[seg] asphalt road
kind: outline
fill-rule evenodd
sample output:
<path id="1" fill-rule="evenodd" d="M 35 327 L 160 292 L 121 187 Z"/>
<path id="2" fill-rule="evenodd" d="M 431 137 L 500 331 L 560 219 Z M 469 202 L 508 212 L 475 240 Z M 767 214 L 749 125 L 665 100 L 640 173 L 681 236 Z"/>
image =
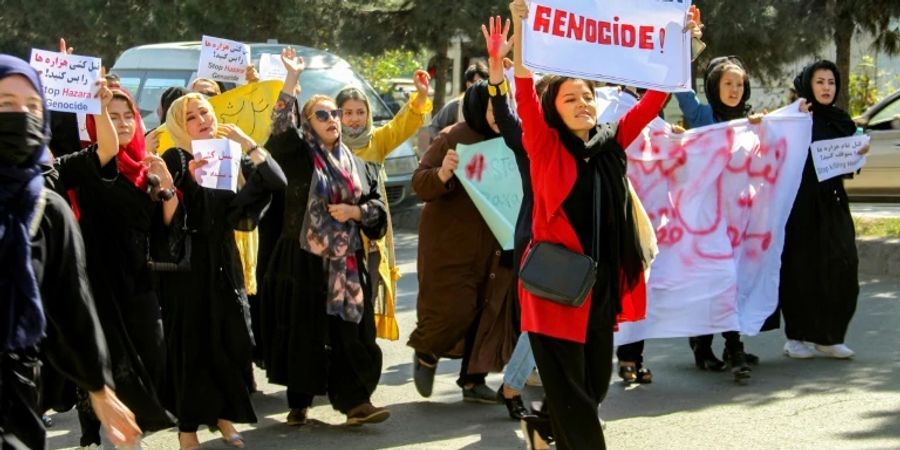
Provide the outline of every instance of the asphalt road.
<path id="1" fill-rule="evenodd" d="M 852 215 L 867 218 L 900 218 L 900 203 L 857 203 L 851 202 L 850 204 Z"/>
<path id="2" fill-rule="evenodd" d="M 846 343 L 858 352 L 852 362 L 818 358 L 811 360 L 791 360 L 781 355 L 783 335 L 777 331 L 745 339 L 748 350 L 762 357 L 748 385 L 736 385 L 728 374 L 699 372 L 694 367 L 686 339 L 648 341 L 645 355 L 654 375 L 654 384 L 626 387 L 615 379 L 599 415 L 607 422 L 606 437 L 611 449 L 900 449 L 900 297 L 900 280 L 863 278 L 859 306 Z M 405 340 L 415 323 L 416 280 L 415 275 L 415 234 L 400 233 L 397 240 L 402 272 L 398 309 L 402 340 L 395 342 L 379 341 L 384 353 L 383 377 L 372 402 L 389 407 L 393 417 L 383 424 L 352 428 L 341 426 L 345 419 L 320 398 L 309 414 L 317 423 L 296 429 L 282 424 L 287 411 L 284 388 L 264 383 L 264 372 L 255 372 L 262 391 L 254 399 L 260 423 L 240 426 L 249 449 L 517 449 L 525 446 L 518 424 L 508 419 L 504 406 L 464 404 L 454 378 L 460 365 L 455 361 L 441 361 L 432 398 L 419 398 L 411 382 L 411 349 L 405 346 Z M 79 431 L 75 413 L 54 414 L 55 425 L 50 431 L 50 448 L 77 447 Z M 172 430 L 145 437 L 143 448 L 177 449 L 177 435 Z M 216 436 L 203 429 L 200 434 L 204 449 L 227 448 Z M 526 399 L 540 399 L 541 389 L 527 387 Z M 496 388 L 502 378 L 492 374 L 487 383 Z M 723 340 L 717 337 L 715 345 L 720 350 Z"/>

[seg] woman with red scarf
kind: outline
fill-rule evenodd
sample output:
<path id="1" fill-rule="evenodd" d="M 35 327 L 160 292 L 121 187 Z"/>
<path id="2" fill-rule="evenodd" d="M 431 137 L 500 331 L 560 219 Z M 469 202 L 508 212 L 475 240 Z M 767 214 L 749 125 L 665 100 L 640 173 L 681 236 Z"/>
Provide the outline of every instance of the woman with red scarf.
<path id="1" fill-rule="evenodd" d="M 172 427 L 172 421 L 160 403 L 156 393 L 163 379 L 165 355 L 159 302 L 155 288 L 155 279 L 147 264 L 151 235 L 164 235 L 165 228 L 173 221 L 178 209 L 178 199 L 174 195 L 163 201 L 150 197 L 160 189 L 171 190 L 173 180 L 161 159 L 146 154 L 139 111 L 130 95 L 122 90 L 113 90 L 103 103 L 100 115 L 88 117 L 88 130 L 95 144 L 81 151 L 60 157 L 56 162 L 61 188 L 66 189 L 79 217 L 85 243 L 88 276 L 95 298 L 98 314 L 108 342 L 117 394 L 134 412 L 139 425 L 145 432 Z M 78 409 L 82 429 L 81 446 L 100 445 L 100 424 L 85 397 L 81 396 Z M 99 121 L 107 122 L 102 126 L 96 126 Z"/>

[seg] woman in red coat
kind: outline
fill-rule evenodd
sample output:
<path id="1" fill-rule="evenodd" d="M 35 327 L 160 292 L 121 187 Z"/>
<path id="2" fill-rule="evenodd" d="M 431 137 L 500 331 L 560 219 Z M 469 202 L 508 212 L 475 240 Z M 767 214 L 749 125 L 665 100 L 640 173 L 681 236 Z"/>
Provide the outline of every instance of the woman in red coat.
<path id="1" fill-rule="evenodd" d="M 640 320 L 644 317 L 646 300 L 643 273 L 644 264 L 627 184 L 625 149 L 660 111 L 668 97 L 664 93 L 648 91 L 641 101 L 616 123 L 597 124 L 593 82 L 553 75 L 540 101 L 535 93 L 532 75 L 522 64 L 521 24 L 529 12 L 523 0 L 517 0 L 510 5 L 515 26 L 515 65 L 517 110 L 522 122 L 524 147 L 530 159 L 534 198 L 532 243 L 545 242 L 560 244 L 571 250 L 591 256 L 598 263 L 597 282 L 581 307 L 564 306 L 533 294 L 520 286 L 519 292 L 522 311 L 521 329 L 529 333 L 536 362 L 542 377 L 554 436 L 560 449 L 604 449 L 605 443 L 596 409 L 607 393 L 612 369 L 613 332 L 616 322 Z M 600 216 L 599 254 L 588 250 L 594 248 L 592 228 L 598 207 Z M 600 183 L 600 197 L 595 201 L 593 196 L 595 179 Z"/>

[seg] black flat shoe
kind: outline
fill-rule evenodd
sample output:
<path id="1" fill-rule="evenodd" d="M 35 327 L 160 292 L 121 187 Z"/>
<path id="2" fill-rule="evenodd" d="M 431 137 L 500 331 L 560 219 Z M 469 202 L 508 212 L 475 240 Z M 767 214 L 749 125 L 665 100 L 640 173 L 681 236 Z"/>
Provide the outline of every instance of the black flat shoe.
<path id="1" fill-rule="evenodd" d="M 431 367 L 424 365 L 416 353 L 414 355 L 414 359 L 413 363 L 414 369 L 413 378 L 416 389 L 421 396 L 426 398 L 431 396 L 433 391 L 433 387 L 436 368 L 436 365 Z"/>
<path id="2" fill-rule="evenodd" d="M 745 352 L 743 352 L 745 359 L 747 364 L 754 366 L 759 364 L 760 359 L 757 355 Z M 730 358 L 730 352 L 728 348 L 723 349 L 722 359 L 727 362 Z"/>
<path id="3" fill-rule="evenodd" d="M 489 404 L 495 404 L 500 403 L 499 398 L 503 397 L 484 384 L 478 384 L 470 388 L 462 388 L 463 402 Z"/>
<path id="4" fill-rule="evenodd" d="M 507 399 L 503 394 L 503 385 L 497 390 L 497 399 L 505 404 L 510 418 L 514 420 L 521 420 L 525 415 L 529 414 L 529 412 L 524 405 L 521 395 L 517 395 L 510 399 Z"/>
<path id="5" fill-rule="evenodd" d="M 624 382 L 629 383 L 647 384 L 652 383 L 652 372 L 639 362 L 638 363 L 626 361 L 620 361 L 618 374 Z"/>
<path id="6" fill-rule="evenodd" d="M 727 349 L 723 352 L 723 356 L 726 360 L 731 368 L 731 371 L 736 381 L 740 382 L 750 378 L 752 370 L 749 365 L 748 356 L 743 350 L 730 351 Z"/>

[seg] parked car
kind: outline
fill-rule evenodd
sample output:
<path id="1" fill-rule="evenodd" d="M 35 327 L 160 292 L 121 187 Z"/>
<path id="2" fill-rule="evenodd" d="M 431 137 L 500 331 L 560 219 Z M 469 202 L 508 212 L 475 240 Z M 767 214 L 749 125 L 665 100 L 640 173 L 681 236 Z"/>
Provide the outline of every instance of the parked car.
<path id="1" fill-rule="evenodd" d="M 897 91 L 867 110 L 854 120 L 871 138 L 867 162 L 860 172 L 851 180 L 847 180 L 845 184 L 848 194 L 855 199 L 900 200 L 900 91 Z"/>
<path id="2" fill-rule="evenodd" d="M 120 77 L 121 84 L 134 95 L 147 129 L 152 129 L 160 123 L 156 112 L 162 92 L 170 86 L 187 87 L 196 78 L 200 54 L 200 41 L 145 45 L 128 49 L 119 56 L 111 70 Z M 289 46 L 297 50 L 298 55 L 303 57 L 306 63 L 306 69 L 301 75 L 302 92 L 298 98 L 301 105 L 313 95 L 321 94 L 333 97 L 346 86 L 354 86 L 360 89 L 367 95 L 376 127 L 384 124 L 395 116 L 367 81 L 358 75 L 345 60 L 329 52 L 303 46 L 268 42 L 250 44 L 252 63 L 258 67 L 260 55 L 264 53 L 280 54 L 282 49 Z M 406 141 L 390 154 L 384 165 L 388 177 L 385 184 L 389 203 L 395 208 L 417 203 L 411 188 L 411 177 L 419 162 L 410 141 Z M 222 83 L 226 89 L 234 88 L 234 84 Z"/>

